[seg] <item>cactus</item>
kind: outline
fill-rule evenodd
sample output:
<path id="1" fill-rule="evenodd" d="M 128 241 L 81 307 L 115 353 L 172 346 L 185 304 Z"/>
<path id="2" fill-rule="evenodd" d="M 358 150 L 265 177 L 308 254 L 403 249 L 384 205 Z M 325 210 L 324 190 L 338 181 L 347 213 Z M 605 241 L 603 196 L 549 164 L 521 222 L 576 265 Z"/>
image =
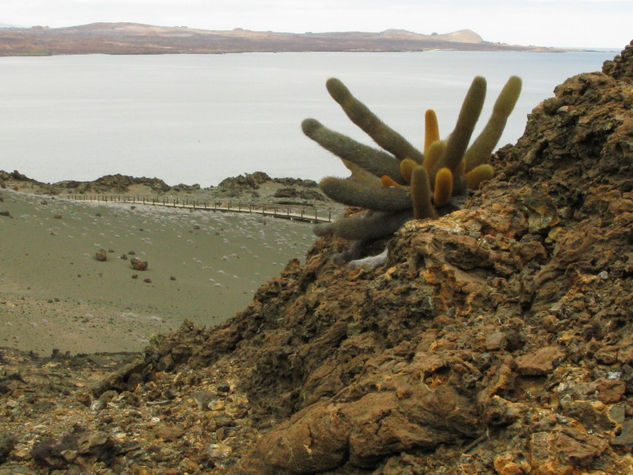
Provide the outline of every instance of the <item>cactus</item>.
<path id="1" fill-rule="evenodd" d="M 455 128 L 448 138 L 443 158 L 436 165 L 431 175 L 432 179 L 440 168 L 448 167 L 455 175 L 462 161 L 471 136 L 482 109 L 485 97 L 486 87 L 486 80 L 479 76 L 474 78 L 461 108 Z"/>
<path id="2" fill-rule="evenodd" d="M 410 187 L 411 199 L 413 207 L 413 215 L 415 219 L 432 218 L 436 217 L 437 213 L 433 207 L 431 200 L 431 188 L 428 173 L 422 165 L 417 165 L 412 169 L 410 180 Z"/>
<path id="3" fill-rule="evenodd" d="M 437 172 L 435 177 L 434 196 L 433 200 L 437 207 L 445 206 L 449 201 L 453 193 L 454 179 L 453 174 L 450 168 L 444 167 Z"/>
<path id="4" fill-rule="evenodd" d="M 429 108 L 425 113 L 425 131 L 424 150 L 424 154 L 425 158 L 428 155 L 429 149 L 432 144 L 440 139 L 439 134 L 439 127 L 437 117 L 435 111 Z"/>
<path id="5" fill-rule="evenodd" d="M 384 187 L 378 178 L 373 185 L 353 179 L 341 179 L 332 177 L 328 177 L 321 180 L 320 185 L 321 190 L 328 196 L 338 202 L 352 206 L 358 206 L 364 208 L 385 211 L 398 211 L 404 209 L 411 208 L 411 199 L 405 188 L 393 187 Z"/>
<path id="6" fill-rule="evenodd" d="M 398 162 L 389 154 L 360 143 L 344 135 L 338 133 L 327 128 L 316 120 L 312 119 L 307 119 L 302 122 L 302 129 L 305 134 L 324 148 L 342 159 L 354 163 L 364 169 L 377 176 L 387 175 L 397 181 L 401 181 L 399 170 Z"/>
<path id="7" fill-rule="evenodd" d="M 323 236 L 329 234 L 334 234 L 344 239 L 355 241 L 363 241 L 377 239 L 392 234 L 400 228 L 404 222 L 412 218 L 412 209 L 408 209 L 395 212 L 376 211 L 370 210 L 365 213 L 341 218 L 332 223 L 322 224 L 315 226 L 314 231 L 317 236 Z"/>
<path id="8" fill-rule="evenodd" d="M 486 80 L 482 77 L 475 77 L 464 99 L 455 128 L 446 141 L 440 140 L 437 118 L 433 109 L 425 112 L 424 154 L 417 150 L 404 138 L 384 123 L 348 90 L 340 80 L 332 78 L 327 81 L 326 86 L 330 94 L 351 120 L 370 136 L 384 151 L 361 144 L 352 139 L 327 128 L 314 119 L 303 120 L 302 129 L 307 136 L 342 159 L 353 174 L 345 179 L 326 177 L 320 183 L 321 190 L 328 196 L 341 203 L 366 209 L 365 213 L 342 218 L 333 223 L 316 226 L 316 235 L 334 234 L 342 238 L 357 241 L 356 250 L 363 242 L 391 235 L 407 220 L 413 217 L 417 219 L 434 218 L 456 208 L 451 202 L 454 196 L 463 195 L 470 189 L 474 189 L 493 176 L 494 170 L 487 162 L 502 133 L 508 117 L 517 101 L 521 87 L 521 79 L 515 76 L 509 79 L 496 101 L 489 121 L 477 139 L 469 146 L 470 139 L 482 109 L 486 91 Z"/>
<path id="9" fill-rule="evenodd" d="M 327 89 L 334 100 L 340 104 L 344 111 L 352 121 L 371 137 L 376 143 L 399 159 L 412 158 L 421 164 L 423 156 L 418 150 L 399 134 L 385 124 L 361 102 L 353 96 L 344 84 L 339 80 L 335 78 L 330 78 L 326 83 Z"/>
<path id="10" fill-rule="evenodd" d="M 521 79 L 515 76 L 509 79 L 499 95 L 494 105 L 492 114 L 484 129 L 475 141 L 469 148 L 464 158 L 466 171 L 467 173 L 479 165 L 485 163 L 497 144 L 501 136 L 507 120 L 517 101 L 521 90 Z"/>

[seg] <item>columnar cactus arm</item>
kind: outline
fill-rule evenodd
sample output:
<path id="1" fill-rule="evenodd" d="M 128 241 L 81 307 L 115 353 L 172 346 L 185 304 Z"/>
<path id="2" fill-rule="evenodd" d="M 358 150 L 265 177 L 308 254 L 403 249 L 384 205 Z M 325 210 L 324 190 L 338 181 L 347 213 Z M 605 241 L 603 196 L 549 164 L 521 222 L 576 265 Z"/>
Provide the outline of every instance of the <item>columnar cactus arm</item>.
<path id="1" fill-rule="evenodd" d="M 420 164 L 411 159 L 407 158 L 400 162 L 400 172 L 402 177 L 407 184 L 409 184 L 411 180 L 411 175 L 414 168 Z"/>
<path id="2" fill-rule="evenodd" d="M 414 147 L 403 137 L 384 123 L 368 108 L 360 101 L 354 97 L 343 83 L 339 80 L 335 78 L 331 78 L 326 82 L 326 86 L 330 94 L 334 99 L 339 104 L 350 119 L 365 132 L 379 145 L 384 149 L 392 153 L 400 160 L 407 158 L 413 158 L 416 162 L 421 163 L 423 159 L 422 153 Z"/>
<path id="3" fill-rule="evenodd" d="M 384 152 L 360 143 L 342 134 L 336 132 L 324 126 L 315 119 L 305 119 L 302 123 L 302 129 L 304 134 L 332 153 L 343 159 L 353 163 L 379 177 L 386 175 L 400 183 L 404 183 L 400 175 L 399 168 L 399 161 L 392 156 Z"/>
<path id="4" fill-rule="evenodd" d="M 474 190 L 478 188 L 481 182 L 488 180 L 494 175 L 494 171 L 492 166 L 488 164 L 482 164 L 477 166 L 468 172 L 465 176 L 466 181 L 469 188 Z"/>
<path id="5" fill-rule="evenodd" d="M 431 188 L 428 174 L 422 165 L 414 167 L 411 174 L 411 199 L 413 207 L 413 215 L 414 219 L 432 218 L 438 217 L 431 201 Z"/>
<path id="6" fill-rule="evenodd" d="M 375 210 L 386 211 L 397 211 L 409 208 L 411 207 L 411 199 L 408 192 L 405 188 L 391 187 L 387 188 L 382 186 L 381 182 L 378 179 L 376 186 L 369 186 L 365 183 L 357 181 L 353 179 L 343 179 L 332 177 L 327 177 L 322 179 L 319 185 L 322 191 L 333 200 L 343 204 Z"/>
<path id="7" fill-rule="evenodd" d="M 511 76 L 500 93 L 493 107 L 493 111 L 491 116 L 485 127 L 474 142 L 467 150 L 464 158 L 467 172 L 484 163 L 492 153 L 502 134 L 508 118 L 514 108 L 520 94 L 522 85 L 521 79 L 516 76 Z"/>
<path id="8" fill-rule="evenodd" d="M 434 182 L 436 172 L 442 167 L 438 166 L 446 151 L 446 141 L 439 140 L 432 143 L 429 148 L 428 152 L 425 156 L 425 161 L 424 159 L 423 165 L 427 171 L 432 184 Z"/>
<path id="9" fill-rule="evenodd" d="M 454 175 L 457 172 L 482 109 L 485 97 L 486 89 L 486 81 L 483 77 L 477 76 L 473 80 L 462 105 L 455 128 L 448 138 L 445 154 L 439 164 L 435 165 L 435 173 L 439 168 L 446 167 L 450 168 Z"/>
<path id="10" fill-rule="evenodd" d="M 375 212 L 341 218 L 332 223 L 322 224 L 315 226 L 314 233 L 319 236 L 330 234 L 334 234 L 341 238 L 354 241 L 364 241 L 377 239 L 392 234 L 400 228 L 405 221 L 409 220 L 412 216 L 411 209 L 394 212 Z"/>
<path id="11" fill-rule="evenodd" d="M 433 109 L 428 109 L 425 113 L 425 128 L 424 151 L 425 160 L 426 159 L 429 149 L 432 144 L 440 139 L 439 134 L 439 126 L 436 113 Z"/>
<path id="12" fill-rule="evenodd" d="M 445 206 L 449 201 L 453 193 L 454 179 L 452 171 L 449 168 L 445 167 L 439 170 L 435 177 L 434 196 L 434 202 L 435 206 L 440 207 Z"/>

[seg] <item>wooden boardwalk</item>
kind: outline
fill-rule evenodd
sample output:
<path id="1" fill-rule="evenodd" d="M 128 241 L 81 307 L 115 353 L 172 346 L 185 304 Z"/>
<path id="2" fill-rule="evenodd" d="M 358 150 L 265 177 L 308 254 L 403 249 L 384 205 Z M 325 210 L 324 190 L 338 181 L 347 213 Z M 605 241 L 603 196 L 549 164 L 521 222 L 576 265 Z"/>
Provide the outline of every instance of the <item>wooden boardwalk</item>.
<path id="1" fill-rule="evenodd" d="M 278 206 L 235 203 L 228 201 L 221 201 L 209 202 L 175 198 L 171 199 L 157 197 L 132 195 L 84 194 L 71 194 L 63 197 L 77 201 L 109 203 L 124 203 L 196 210 L 223 212 L 245 213 L 310 223 L 327 223 L 332 221 L 332 211 L 323 211 L 319 212 L 316 208 L 312 209 L 284 207 Z"/>

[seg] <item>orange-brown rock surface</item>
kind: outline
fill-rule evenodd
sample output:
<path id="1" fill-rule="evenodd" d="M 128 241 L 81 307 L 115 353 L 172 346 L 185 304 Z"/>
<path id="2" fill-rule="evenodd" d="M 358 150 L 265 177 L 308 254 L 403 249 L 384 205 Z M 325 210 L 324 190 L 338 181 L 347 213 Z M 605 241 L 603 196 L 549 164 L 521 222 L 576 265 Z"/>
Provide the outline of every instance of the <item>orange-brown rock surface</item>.
<path id="1" fill-rule="evenodd" d="M 319 238 L 303 263 L 291 261 L 281 276 L 261 286 L 248 308 L 217 328 L 197 329 L 187 324 L 148 349 L 143 358 L 87 390 L 68 395 L 86 404 L 73 410 L 82 430 L 48 419 L 37 437 L 25 441 L 25 418 L 0 408 L 5 432 L 15 435 L 4 464 L 45 468 L 93 467 L 104 473 L 214 473 L 371 473 L 626 474 L 633 470 L 633 44 L 600 72 L 579 74 L 556 88 L 554 96 L 536 107 L 518 144 L 501 149 L 493 159 L 498 174 L 459 210 L 436 220 L 410 221 L 389 242 L 387 264 L 373 268 L 337 267 L 329 259 L 346 244 L 331 238 Z M 10 380 L 0 397 L 19 407 L 26 382 Z M 28 413 L 34 422 L 43 417 L 32 407 Z M 366 253 L 379 253 L 382 242 Z"/>

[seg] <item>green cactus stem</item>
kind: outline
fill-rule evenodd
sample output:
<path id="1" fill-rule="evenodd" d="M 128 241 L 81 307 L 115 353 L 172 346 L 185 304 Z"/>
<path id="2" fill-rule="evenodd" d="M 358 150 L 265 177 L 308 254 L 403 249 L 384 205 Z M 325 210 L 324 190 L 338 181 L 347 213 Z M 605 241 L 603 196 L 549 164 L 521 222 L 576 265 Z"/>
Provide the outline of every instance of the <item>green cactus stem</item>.
<path id="1" fill-rule="evenodd" d="M 425 128 L 424 151 L 424 156 L 427 157 L 429 149 L 432 144 L 440 139 L 439 132 L 439 128 L 437 116 L 433 109 L 428 109 L 425 113 Z"/>
<path id="2" fill-rule="evenodd" d="M 302 123 L 302 129 L 304 134 L 335 155 L 359 166 L 378 177 L 385 175 L 389 176 L 399 182 L 403 183 L 399 171 L 399 162 L 392 156 L 384 152 L 360 143 L 342 134 L 336 132 L 324 126 L 315 119 L 305 119 Z"/>
<path id="3" fill-rule="evenodd" d="M 319 185 L 321 189 L 327 196 L 336 201 L 351 206 L 356 206 L 373 210 L 388 211 L 396 211 L 411 208 L 411 200 L 407 191 L 403 188 L 393 187 L 385 188 L 377 178 L 375 186 L 367 186 L 367 184 L 353 179 L 343 179 L 332 177 L 327 177 L 322 179 Z"/>
<path id="4" fill-rule="evenodd" d="M 413 168 L 411 175 L 411 199 L 413 207 L 413 216 L 415 219 L 430 218 L 435 218 L 437 214 L 431 202 L 431 188 L 428 174 L 422 165 L 418 165 Z"/>
<path id="5" fill-rule="evenodd" d="M 378 239 L 392 234 L 400 228 L 404 222 L 412 218 L 412 213 L 411 209 L 408 209 L 395 212 L 377 212 L 369 211 L 365 213 L 347 217 L 343 217 L 332 223 L 322 224 L 315 226 L 314 233 L 318 236 L 333 234 L 341 238 L 353 241 L 366 241 Z"/>
<path id="6" fill-rule="evenodd" d="M 468 172 L 472 170 L 476 167 L 486 162 L 496 146 L 502 134 L 509 116 L 513 110 L 521 91 L 522 86 L 522 82 L 520 78 L 516 76 L 511 76 L 500 93 L 493 107 L 493 111 L 491 116 L 485 127 L 478 137 L 468 149 L 464 157 L 465 163 L 465 171 Z"/>
<path id="7" fill-rule="evenodd" d="M 444 156 L 434 168 L 432 175 L 436 173 L 439 168 L 446 167 L 450 168 L 454 175 L 456 175 L 461 162 L 482 109 L 484 102 L 486 91 L 486 81 L 482 76 L 477 76 L 473 80 L 464 100 L 454 129 L 447 140 L 446 149 Z"/>
<path id="8" fill-rule="evenodd" d="M 371 137 L 379 145 L 384 149 L 390 152 L 400 160 L 407 158 L 413 158 L 416 162 L 421 163 L 423 159 L 422 153 L 414 147 L 403 137 L 384 123 L 368 108 L 360 101 L 354 97 L 344 84 L 339 80 L 335 78 L 331 78 L 326 82 L 326 86 L 333 99 L 342 107 L 344 111 L 351 120 Z"/>

